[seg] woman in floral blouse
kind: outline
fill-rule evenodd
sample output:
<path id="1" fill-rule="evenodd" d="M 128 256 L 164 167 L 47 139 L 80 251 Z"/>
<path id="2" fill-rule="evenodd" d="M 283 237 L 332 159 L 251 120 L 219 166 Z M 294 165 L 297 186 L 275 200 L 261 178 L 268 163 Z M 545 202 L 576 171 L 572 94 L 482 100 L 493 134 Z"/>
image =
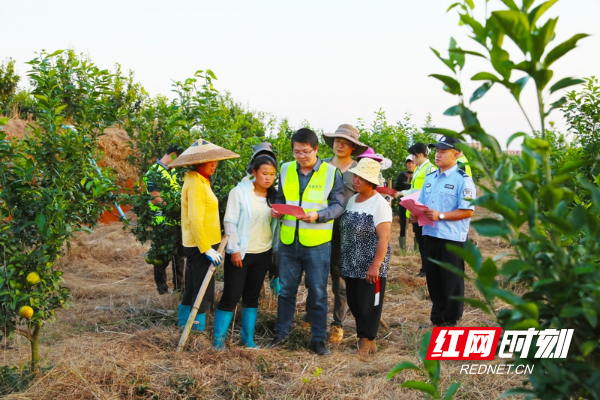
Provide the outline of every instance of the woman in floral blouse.
<path id="1" fill-rule="evenodd" d="M 375 342 L 381 317 L 385 285 L 391 252 L 389 244 L 392 218 L 392 211 L 388 202 L 375 190 L 379 183 L 380 163 L 369 158 L 362 158 L 356 167 L 349 170 L 355 174 L 354 183 L 357 194 L 350 199 L 340 220 L 342 255 L 342 273 L 346 280 L 348 305 L 355 319 L 358 339 L 358 351 L 361 359 L 376 351 L 377 347 Z"/>

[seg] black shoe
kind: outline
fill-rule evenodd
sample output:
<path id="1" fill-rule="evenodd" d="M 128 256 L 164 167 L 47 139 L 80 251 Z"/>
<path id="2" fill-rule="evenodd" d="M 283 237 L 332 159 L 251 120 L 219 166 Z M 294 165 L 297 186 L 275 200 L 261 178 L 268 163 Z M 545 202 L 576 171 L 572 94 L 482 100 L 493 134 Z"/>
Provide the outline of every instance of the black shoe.
<path id="1" fill-rule="evenodd" d="M 166 286 L 161 286 L 157 288 L 159 295 L 168 294 L 170 294 L 171 293 L 168 287 L 168 286 L 164 285 Z"/>
<path id="2" fill-rule="evenodd" d="M 424 277 L 426 277 L 426 275 L 424 271 L 419 271 L 419 273 L 415 276 L 423 278 Z"/>
<path id="3" fill-rule="evenodd" d="M 270 343 L 265 347 L 268 348 L 274 348 L 283 346 L 284 342 L 286 341 L 287 337 L 283 336 L 275 336 L 271 343 Z"/>
<path id="4" fill-rule="evenodd" d="M 331 355 L 331 354 L 325 343 L 325 341 L 313 341 L 315 342 L 311 342 L 310 349 L 315 353 L 320 356 L 327 356 Z"/>

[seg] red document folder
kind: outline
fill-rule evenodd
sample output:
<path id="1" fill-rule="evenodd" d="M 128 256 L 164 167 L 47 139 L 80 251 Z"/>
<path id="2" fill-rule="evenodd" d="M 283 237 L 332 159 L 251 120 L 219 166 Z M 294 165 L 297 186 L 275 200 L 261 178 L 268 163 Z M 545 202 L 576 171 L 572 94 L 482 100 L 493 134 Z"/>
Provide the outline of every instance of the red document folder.
<path id="1" fill-rule="evenodd" d="M 288 215 L 298 218 L 302 217 L 306 214 L 303 208 L 296 206 L 284 204 L 273 204 L 272 207 L 273 209 L 281 214 Z"/>
<path id="2" fill-rule="evenodd" d="M 376 189 L 377 192 L 381 193 L 381 194 L 394 196 L 397 192 L 397 191 L 391 188 L 386 187 L 382 186 L 378 186 Z"/>

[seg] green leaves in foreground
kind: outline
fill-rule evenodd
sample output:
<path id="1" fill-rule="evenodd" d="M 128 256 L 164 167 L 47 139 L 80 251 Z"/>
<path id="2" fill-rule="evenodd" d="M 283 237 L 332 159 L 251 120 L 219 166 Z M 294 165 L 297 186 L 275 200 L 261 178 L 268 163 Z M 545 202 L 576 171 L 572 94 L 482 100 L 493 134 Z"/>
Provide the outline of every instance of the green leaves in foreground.
<path id="1" fill-rule="evenodd" d="M 516 138 L 523 138 L 520 157 L 504 157 L 495 138 L 482 127 L 475 112 L 465 100 L 460 73 L 453 67 L 454 76 L 430 75 L 444 83 L 444 90 L 456 96 L 456 102 L 444 114 L 460 117 L 464 130 L 451 134 L 478 141 L 483 149 L 460 146 L 474 169 L 486 177 L 487 184 L 479 186 L 478 197 L 471 202 L 477 210 L 486 209 L 489 217 L 475 219 L 471 224 L 480 236 L 494 238 L 508 247 L 507 254 L 483 260 L 480 251 L 468 241 L 464 248 L 448 246 L 449 250 L 463 258 L 472 272 L 467 274 L 446 263 L 438 262 L 441 267 L 446 268 L 472 282 L 481 294 L 479 299 L 455 298 L 496 317 L 496 321 L 504 330 L 547 329 L 574 329 L 574 337 L 566 359 L 535 359 L 531 354 L 517 361 L 536 367 L 523 383 L 507 392 L 503 396 L 524 394 L 529 398 L 555 399 L 562 398 L 591 398 L 600 400 L 600 284 L 600 241 L 600 174 L 594 161 L 598 153 L 598 97 L 594 79 L 590 79 L 583 94 L 559 97 L 559 91 L 582 82 L 572 76 L 556 79 L 551 66 L 576 47 L 587 34 L 578 34 L 552 48 L 558 18 L 541 18 L 558 0 L 539 2 L 523 0 L 520 7 L 512 0 L 503 0 L 495 5 L 490 17 L 478 22 L 470 7 L 458 7 L 461 23 L 470 31 L 469 36 L 484 49 L 491 69 L 475 73 L 471 80 L 486 82 L 471 95 L 471 103 L 481 98 L 493 86 L 504 86 L 518 103 L 531 128 L 531 134 L 515 133 L 506 145 Z M 550 111 L 566 105 L 565 113 L 573 131 L 577 131 L 581 145 L 567 148 L 574 153 L 556 151 L 560 146 L 556 132 L 544 129 Z M 536 131 L 521 101 L 521 93 L 527 84 L 534 85 L 537 94 L 536 115 L 541 131 Z M 429 382 L 416 383 L 410 380 L 405 385 L 435 398 L 440 398 L 439 390 L 432 394 L 430 386 L 437 389 L 436 377 L 429 374 Z M 446 134 L 447 130 L 437 126 L 430 131 Z M 488 152 L 494 159 L 484 158 L 483 151 Z M 584 159 L 593 166 L 582 168 Z M 461 58 L 460 70 L 464 72 L 464 64 Z M 505 44 L 511 41 L 518 49 Z M 451 41 L 451 47 L 457 48 L 456 42 Z"/>
<path id="2" fill-rule="evenodd" d="M 419 354 L 422 367 L 420 367 L 410 362 L 406 361 L 400 363 L 395 366 L 386 377 L 386 380 L 390 380 L 402 371 L 410 369 L 420 371 L 428 378 L 428 381 L 410 380 L 402 383 L 400 387 L 419 391 L 434 399 L 442 399 L 451 400 L 461 385 L 461 383 L 453 383 L 443 395 L 439 386 L 440 378 L 440 362 L 437 360 L 426 360 L 427 351 L 431 337 L 431 332 L 428 331 L 423 337 L 420 343 Z"/>

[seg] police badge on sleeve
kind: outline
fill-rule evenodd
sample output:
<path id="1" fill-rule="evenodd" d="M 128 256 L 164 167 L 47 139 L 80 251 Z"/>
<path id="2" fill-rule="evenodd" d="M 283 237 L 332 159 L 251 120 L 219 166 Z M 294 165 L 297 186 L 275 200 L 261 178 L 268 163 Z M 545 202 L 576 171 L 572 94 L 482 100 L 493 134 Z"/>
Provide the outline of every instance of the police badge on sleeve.
<path id="1" fill-rule="evenodd" d="M 472 198 L 472 193 L 471 189 L 467 188 L 464 188 L 462 192 L 463 198 L 467 200 L 471 200 Z"/>

